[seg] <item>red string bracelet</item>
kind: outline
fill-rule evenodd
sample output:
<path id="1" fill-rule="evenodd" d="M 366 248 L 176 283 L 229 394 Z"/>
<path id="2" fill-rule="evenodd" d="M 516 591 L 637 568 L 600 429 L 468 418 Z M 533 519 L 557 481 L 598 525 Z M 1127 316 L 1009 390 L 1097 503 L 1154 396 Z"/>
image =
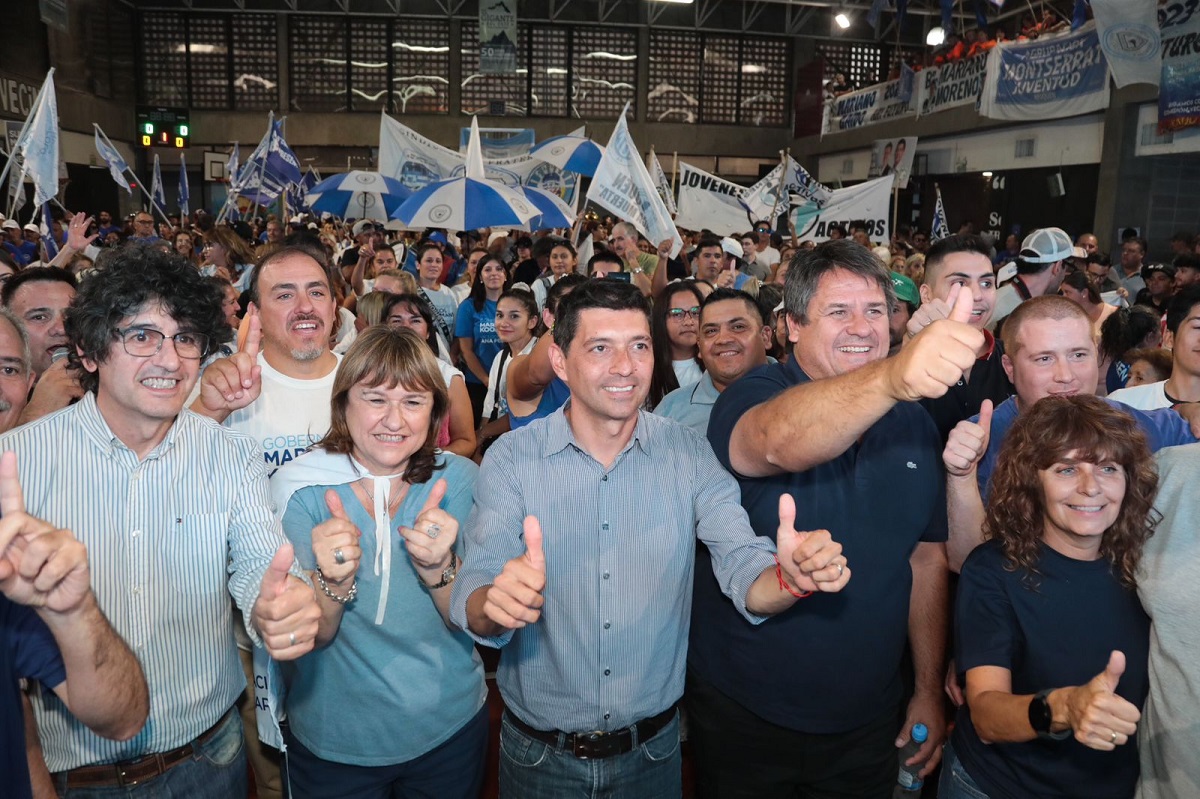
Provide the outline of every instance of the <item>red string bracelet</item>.
<path id="1" fill-rule="evenodd" d="M 775 557 L 777 577 L 780 589 L 787 592 L 797 599 L 802 599 L 810 596 L 813 592 L 809 591 L 801 592 L 794 591 L 784 578 L 777 554 Z"/>

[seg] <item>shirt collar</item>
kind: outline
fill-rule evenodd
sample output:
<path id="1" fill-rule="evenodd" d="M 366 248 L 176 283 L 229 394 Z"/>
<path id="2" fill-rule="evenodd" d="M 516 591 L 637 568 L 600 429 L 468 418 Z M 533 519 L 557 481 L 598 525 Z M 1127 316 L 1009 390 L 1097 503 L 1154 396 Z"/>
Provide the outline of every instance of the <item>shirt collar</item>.
<path id="1" fill-rule="evenodd" d="M 118 449 L 130 449 L 113 432 L 99 410 L 94 392 L 87 391 L 74 407 L 78 421 L 84 432 L 97 448 L 109 455 Z M 170 427 L 164 439 L 147 456 L 147 460 L 158 457 L 173 448 L 183 414 L 188 412 L 182 410 L 180 415 Z"/>
<path id="2" fill-rule="evenodd" d="M 709 373 L 705 372 L 694 388 L 691 395 L 691 400 L 692 404 L 698 404 L 713 405 L 719 396 L 719 392 L 716 390 Z"/>
<path id="3" fill-rule="evenodd" d="M 573 446 L 586 454 L 586 449 L 578 443 L 565 413 L 571 402 L 569 398 L 566 403 L 546 418 L 546 422 L 542 456 L 548 457 L 560 452 L 568 446 Z M 646 422 L 646 413 L 639 410 L 637 423 L 631 440 L 622 452 L 622 454 L 635 444 L 646 454 L 650 454 L 649 426 Z"/>

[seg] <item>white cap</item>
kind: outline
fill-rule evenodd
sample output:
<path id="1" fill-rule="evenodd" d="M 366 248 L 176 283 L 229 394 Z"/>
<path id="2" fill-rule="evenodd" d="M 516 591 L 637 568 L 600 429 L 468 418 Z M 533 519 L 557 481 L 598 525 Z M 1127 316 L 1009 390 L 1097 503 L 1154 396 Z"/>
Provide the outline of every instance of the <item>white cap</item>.
<path id="1" fill-rule="evenodd" d="M 1 228 L 6 230 L 10 229 L 14 229 L 19 230 L 20 226 L 18 222 L 14 220 L 10 219 L 6 219 L 0 227 Z"/>
<path id="2" fill-rule="evenodd" d="M 996 278 L 998 284 L 1001 284 L 1013 278 L 1017 275 L 1017 266 L 1015 262 L 1008 262 L 998 270 Z"/>
<path id="3" fill-rule="evenodd" d="M 1069 236 L 1060 228 L 1052 227 L 1033 231 L 1022 243 L 1019 255 L 1021 260 L 1031 263 L 1053 263 L 1072 257 L 1074 246 Z"/>
<path id="4" fill-rule="evenodd" d="M 488 239 L 488 247 L 489 247 L 498 240 L 507 238 L 507 231 L 497 231 L 492 233 L 491 233 Z"/>
<path id="5" fill-rule="evenodd" d="M 734 239 L 730 237 L 725 237 L 721 239 L 721 247 L 724 252 L 737 258 L 741 258 L 743 254 L 743 250 L 740 241 Z"/>
<path id="6" fill-rule="evenodd" d="M 27 223 L 23 228 L 24 232 L 25 231 L 36 233 L 40 235 L 41 231 L 39 227 L 32 223 Z"/>

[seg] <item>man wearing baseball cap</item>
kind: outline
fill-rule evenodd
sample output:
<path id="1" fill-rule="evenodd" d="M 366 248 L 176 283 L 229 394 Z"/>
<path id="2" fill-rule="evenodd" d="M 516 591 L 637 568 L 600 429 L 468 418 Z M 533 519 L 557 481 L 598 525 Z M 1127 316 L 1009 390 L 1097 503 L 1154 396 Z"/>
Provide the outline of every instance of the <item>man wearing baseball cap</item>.
<path id="1" fill-rule="evenodd" d="M 1035 230 L 1023 240 L 1016 263 L 1018 276 L 998 290 L 991 323 L 988 329 L 994 331 L 1020 303 L 1031 298 L 1056 293 L 1066 273 L 1066 260 L 1072 258 L 1074 247 L 1070 237 L 1060 228 L 1052 227 Z"/>
<path id="2" fill-rule="evenodd" d="M 890 333 L 890 341 L 889 356 L 896 354 L 902 346 L 909 320 L 920 306 L 920 294 L 916 285 L 909 277 L 892 271 L 891 276 L 896 301 L 889 321 Z"/>
<path id="3" fill-rule="evenodd" d="M 1165 314 L 1167 307 L 1175 291 L 1176 268 L 1171 264 L 1156 263 L 1147 265 L 1142 268 L 1142 276 L 1146 286 L 1137 294 L 1134 304 L 1147 306 L 1153 309 L 1160 315 Z"/>
<path id="4" fill-rule="evenodd" d="M 4 249 L 23 267 L 37 259 L 37 247 L 36 240 L 32 242 L 26 241 L 22 234 L 21 226 L 17 221 L 10 219 L 4 221 L 2 228 L 5 234 L 3 245 Z"/>

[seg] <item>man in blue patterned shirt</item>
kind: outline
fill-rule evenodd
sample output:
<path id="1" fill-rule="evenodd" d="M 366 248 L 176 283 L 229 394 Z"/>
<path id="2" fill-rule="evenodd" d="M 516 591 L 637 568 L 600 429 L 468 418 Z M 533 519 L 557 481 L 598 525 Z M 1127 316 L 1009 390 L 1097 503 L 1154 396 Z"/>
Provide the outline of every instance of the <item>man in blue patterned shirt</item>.
<path id="1" fill-rule="evenodd" d="M 280 660 L 296 658 L 312 649 L 320 610 L 272 511 L 261 452 L 254 442 L 182 408 L 197 378 L 200 360 L 229 335 L 222 320 L 219 295 L 187 261 L 154 248 L 128 247 L 82 287 L 66 315 L 70 363 L 86 393 L 78 403 L 0 437 L 0 450 L 17 452 L 29 513 L 75 531 L 90 553 L 96 602 L 142 663 L 150 693 L 150 718 L 142 732 L 123 743 L 100 738 L 74 718 L 58 698 L 40 693 L 33 702 L 46 761 L 61 796 L 181 795 L 225 799 L 246 794 L 246 765 L 234 702 L 246 686 L 235 647 L 229 592 L 246 615 L 249 634 Z"/>
<path id="2" fill-rule="evenodd" d="M 498 684 L 508 707 L 501 730 L 500 794 L 528 799 L 560 797 L 586 789 L 600 795 L 677 798 L 682 791 L 676 704 L 682 694 L 697 539 L 707 544 L 718 583 L 746 623 L 755 624 L 792 606 L 807 591 L 839 592 L 851 576 L 840 548 L 825 531 L 795 533 L 795 505 L 781 497 L 777 550 L 767 538 L 754 536 L 740 503 L 736 484 L 698 433 L 640 409 L 648 393 L 653 360 L 647 300 L 629 283 L 593 278 L 560 301 L 550 356 L 556 374 L 571 387 L 571 401 L 555 413 L 498 439 L 484 459 L 477 484 L 476 505 L 466 527 L 466 560 L 457 578 L 451 600 L 452 619 L 484 645 L 508 647 L 499 667 Z"/>

